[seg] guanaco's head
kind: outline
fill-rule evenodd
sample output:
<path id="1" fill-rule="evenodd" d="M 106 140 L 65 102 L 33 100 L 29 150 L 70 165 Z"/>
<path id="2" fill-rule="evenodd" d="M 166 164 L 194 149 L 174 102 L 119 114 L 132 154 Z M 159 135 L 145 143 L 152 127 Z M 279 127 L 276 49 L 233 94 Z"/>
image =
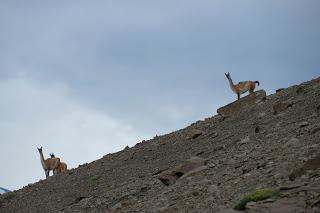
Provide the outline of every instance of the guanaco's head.
<path id="1" fill-rule="evenodd" d="M 229 73 L 225 73 L 226 77 L 229 79 L 231 79 L 230 73 L 228 72 Z"/>
<path id="2" fill-rule="evenodd" d="M 55 157 L 54 153 L 50 153 L 51 158 L 55 158 Z"/>
<path id="3" fill-rule="evenodd" d="M 42 147 L 38 148 L 37 148 L 40 153 L 42 153 Z"/>

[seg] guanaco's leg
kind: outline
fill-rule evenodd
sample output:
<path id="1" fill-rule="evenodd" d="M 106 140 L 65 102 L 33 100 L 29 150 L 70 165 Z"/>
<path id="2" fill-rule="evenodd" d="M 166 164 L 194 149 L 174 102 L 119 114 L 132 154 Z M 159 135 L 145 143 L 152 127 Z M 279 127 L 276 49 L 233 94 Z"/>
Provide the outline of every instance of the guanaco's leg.
<path id="1" fill-rule="evenodd" d="M 240 98 L 240 93 L 237 93 L 238 101 Z"/>

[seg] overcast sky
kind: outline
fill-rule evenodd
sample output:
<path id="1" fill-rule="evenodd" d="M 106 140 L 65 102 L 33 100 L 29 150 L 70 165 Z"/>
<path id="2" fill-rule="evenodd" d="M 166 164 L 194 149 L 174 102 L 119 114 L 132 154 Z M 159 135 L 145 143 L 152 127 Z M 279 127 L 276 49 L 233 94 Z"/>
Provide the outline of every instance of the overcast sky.
<path id="1" fill-rule="evenodd" d="M 260 89 L 265 89 L 269 95 L 281 87 L 286 87 L 320 76 L 320 1 L 273 0 L 257 1 L 203 0 L 199 1 L 181 0 L 151 0 L 123 1 L 119 0 L 71 1 L 26 1 L 2 0 L 0 4 L 0 141 L 1 148 L 0 161 L 0 186 L 13 190 L 45 178 L 40 162 L 37 147 L 42 146 L 46 158 L 52 151 L 72 168 L 84 163 L 93 161 L 109 153 L 121 150 L 127 145 L 132 146 L 144 139 L 149 139 L 156 135 L 167 133 L 185 127 L 193 122 L 216 114 L 216 109 L 236 99 L 236 95 L 232 93 L 223 73 L 230 72 L 235 82 L 243 80 L 260 80 Z"/>

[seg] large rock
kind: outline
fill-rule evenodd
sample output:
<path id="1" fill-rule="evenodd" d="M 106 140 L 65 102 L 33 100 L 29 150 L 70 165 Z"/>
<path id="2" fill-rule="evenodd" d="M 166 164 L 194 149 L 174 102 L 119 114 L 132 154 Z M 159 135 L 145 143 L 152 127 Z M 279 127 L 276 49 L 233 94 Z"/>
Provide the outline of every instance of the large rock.
<path id="1" fill-rule="evenodd" d="M 171 169 L 166 170 L 159 174 L 158 179 L 163 183 L 166 185 L 170 185 L 174 183 L 177 179 L 191 175 L 197 172 L 201 171 L 206 168 L 204 159 L 199 157 L 193 157 L 188 160 Z"/>
<path id="2" fill-rule="evenodd" d="M 273 200 L 268 200 L 256 202 L 249 202 L 246 207 L 246 212 L 249 213 L 294 213 L 305 212 L 305 213 L 309 212 L 313 212 L 310 208 L 309 210 L 305 208 L 306 204 L 306 203 L 303 199 L 297 198 L 281 198 L 283 199 Z"/>
<path id="3" fill-rule="evenodd" d="M 187 133 L 186 141 L 187 140 L 195 139 L 204 134 L 204 131 L 196 129 L 192 129 L 192 131 L 191 129 L 189 133 Z"/>
<path id="4" fill-rule="evenodd" d="M 217 112 L 217 113 L 225 118 L 228 117 L 233 117 L 238 115 L 238 114 L 243 112 L 251 108 L 257 104 L 265 100 L 266 98 L 266 93 L 264 90 L 261 90 L 254 92 L 227 105 L 218 109 Z"/>
<path id="5" fill-rule="evenodd" d="M 303 164 L 303 166 L 295 170 L 289 175 L 289 179 L 292 180 L 292 181 L 306 173 L 306 171 L 311 170 L 315 170 L 319 168 L 320 168 L 320 154 L 314 158 L 310 159 Z"/>
<path id="6" fill-rule="evenodd" d="M 280 113 L 286 110 L 293 105 L 292 104 L 291 102 L 286 102 L 278 101 L 274 103 L 272 107 L 273 107 L 273 112 L 275 115 Z"/>

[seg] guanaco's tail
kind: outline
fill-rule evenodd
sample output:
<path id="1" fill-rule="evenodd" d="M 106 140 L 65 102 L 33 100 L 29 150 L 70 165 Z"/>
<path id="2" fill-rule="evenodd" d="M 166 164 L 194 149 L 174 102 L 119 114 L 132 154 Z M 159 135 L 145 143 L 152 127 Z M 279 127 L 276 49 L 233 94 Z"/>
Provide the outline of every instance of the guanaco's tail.
<path id="1" fill-rule="evenodd" d="M 259 87 L 259 81 L 258 81 L 253 82 L 258 84 Z"/>

